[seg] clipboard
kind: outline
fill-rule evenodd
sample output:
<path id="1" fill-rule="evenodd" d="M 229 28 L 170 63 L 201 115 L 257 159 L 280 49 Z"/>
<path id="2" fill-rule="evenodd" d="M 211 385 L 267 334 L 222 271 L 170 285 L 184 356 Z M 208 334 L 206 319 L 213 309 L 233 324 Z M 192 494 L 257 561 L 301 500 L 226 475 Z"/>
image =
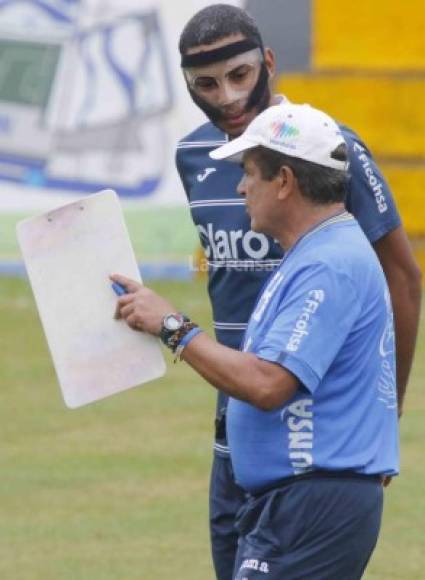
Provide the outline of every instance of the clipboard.
<path id="1" fill-rule="evenodd" d="M 41 215 L 17 223 L 17 236 L 64 400 L 68 408 L 76 408 L 158 378 L 165 373 L 166 368 L 158 338 L 130 329 L 124 321 L 113 319 L 117 297 L 111 286 L 110 274 L 119 273 L 141 282 L 140 274 L 127 230 L 118 196 L 113 190 L 105 190 Z"/>

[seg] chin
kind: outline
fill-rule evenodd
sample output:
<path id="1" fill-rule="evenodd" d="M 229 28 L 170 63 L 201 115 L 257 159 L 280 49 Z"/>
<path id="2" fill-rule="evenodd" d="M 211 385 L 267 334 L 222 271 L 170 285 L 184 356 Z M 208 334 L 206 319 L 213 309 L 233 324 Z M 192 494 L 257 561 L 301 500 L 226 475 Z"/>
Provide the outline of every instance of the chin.
<path id="1" fill-rule="evenodd" d="M 241 136 L 247 127 L 249 125 L 245 125 L 236 127 L 231 127 L 227 126 L 224 122 L 218 127 L 231 138 L 236 138 Z"/>
<path id="2" fill-rule="evenodd" d="M 254 218 L 251 218 L 251 225 L 250 223 L 251 230 L 257 233 L 263 233 L 259 225 L 255 220 Z"/>
<path id="3" fill-rule="evenodd" d="M 252 231 L 256 233 L 262 234 L 270 236 L 271 234 L 267 227 L 263 224 L 260 223 L 253 218 L 251 218 L 251 222 L 250 226 Z"/>

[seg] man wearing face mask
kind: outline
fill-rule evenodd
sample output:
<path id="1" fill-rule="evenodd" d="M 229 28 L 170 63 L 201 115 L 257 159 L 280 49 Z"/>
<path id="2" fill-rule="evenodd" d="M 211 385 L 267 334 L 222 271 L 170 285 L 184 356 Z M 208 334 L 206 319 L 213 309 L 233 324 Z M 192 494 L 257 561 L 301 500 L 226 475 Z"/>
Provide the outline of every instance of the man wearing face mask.
<path id="1" fill-rule="evenodd" d="M 274 72 L 274 54 L 264 46 L 258 28 L 245 11 L 229 5 L 216 4 L 199 11 L 188 23 L 181 34 L 179 47 L 183 72 L 191 98 L 210 120 L 180 141 L 177 150 L 176 163 L 208 263 L 208 288 L 212 306 L 216 338 L 222 344 L 236 349 L 240 348 L 244 331 L 261 289 L 269 276 L 279 265 L 283 254 L 279 245 L 271 238 L 251 230 L 249 217 L 236 188 L 242 177 L 242 168 L 226 161 L 213 161 L 209 156 L 211 150 L 240 135 L 254 118 L 268 106 L 287 101 L 285 97 L 272 94 L 270 85 Z M 351 175 L 346 207 L 356 218 L 377 253 L 387 278 L 395 313 L 397 352 L 397 386 L 400 414 L 412 359 L 419 316 L 421 289 L 420 276 L 388 186 L 365 145 L 349 128 L 341 127 L 348 149 Z M 231 580 L 237 546 L 237 534 L 233 524 L 244 499 L 244 494 L 234 481 L 226 434 L 226 418 L 227 396 L 219 394 L 217 406 L 216 433 L 210 492 L 210 527 L 214 565 L 218 580 Z"/>

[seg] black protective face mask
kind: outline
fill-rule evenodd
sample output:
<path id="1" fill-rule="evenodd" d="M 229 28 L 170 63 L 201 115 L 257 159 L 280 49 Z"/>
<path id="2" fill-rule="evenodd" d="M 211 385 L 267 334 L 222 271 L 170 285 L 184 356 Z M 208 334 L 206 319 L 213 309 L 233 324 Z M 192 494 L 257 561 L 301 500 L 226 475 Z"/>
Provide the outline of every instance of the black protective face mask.
<path id="1" fill-rule="evenodd" d="M 190 55 L 183 55 L 181 63 L 182 67 L 201 66 L 224 60 L 259 47 L 264 55 L 264 48 L 254 41 L 245 39 L 214 50 L 197 53 Z M 257 109 L 259 113 L 266 109 L 270 102 L 271 94 L 268 82 L 269 78 L 268 70 L 263 60 L 261 65 L 259 77 L 255 86 L 251 92 L 244 110 L 244 113 Z M 220 108 L 211 105 L 192 90 L 186 80 L 187 87 L 193 101 L 206 115 L 214 125 L 218 125 L 221 121 L 225 121 L 225 117 Z"/>
<path id="2" fill-rule="evenodd" d="M 264 62 L 261 65 L 260 74 L 256 84 L 249 96 L 248 101 L 243 112 L 245 113 L 257 109 L 259 113 L 266 109 L 270 103 L 271 94 L 268 82 L 269 76 L 267 68 Z M 212 106 L 206 101 L 197 95 L 190 87 L 188 83 L 187 84 L 188 90 L 194 103 L 202 110 L 213 124 L 216 125 L 221 121 L 225 121 L 225 117 L 222 111 L 217 107 Z"/>

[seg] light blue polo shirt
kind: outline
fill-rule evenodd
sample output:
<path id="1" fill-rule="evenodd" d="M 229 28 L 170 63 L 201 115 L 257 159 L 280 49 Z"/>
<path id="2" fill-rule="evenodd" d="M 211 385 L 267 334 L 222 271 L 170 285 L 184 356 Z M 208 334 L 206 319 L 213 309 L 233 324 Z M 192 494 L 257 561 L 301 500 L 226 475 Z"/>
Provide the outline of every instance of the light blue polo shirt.
<path id="1" fill-rule="evenodd" d="M 262 359 L 279 364 L 297 377 L 301 384 L 295 396 L 282 407 L 266 412 L 239 400 L 230 399 L 227 417 L 228 437 L 236 480 L 246 490 L 255 491 L 285 478 L 313 470 L 349 470 L 364 474 L 397 474 L 399 469 L 398 429 L 393 316 L 387 283 L 376 255 L 356 221 L 349 213 L 345 212 L 320 224 L 303 236 L 285 256 L 279 268 L 271 277 L 257 303 L 249 322 L 244 341 L 244 350 L 252 352 Z"/>

